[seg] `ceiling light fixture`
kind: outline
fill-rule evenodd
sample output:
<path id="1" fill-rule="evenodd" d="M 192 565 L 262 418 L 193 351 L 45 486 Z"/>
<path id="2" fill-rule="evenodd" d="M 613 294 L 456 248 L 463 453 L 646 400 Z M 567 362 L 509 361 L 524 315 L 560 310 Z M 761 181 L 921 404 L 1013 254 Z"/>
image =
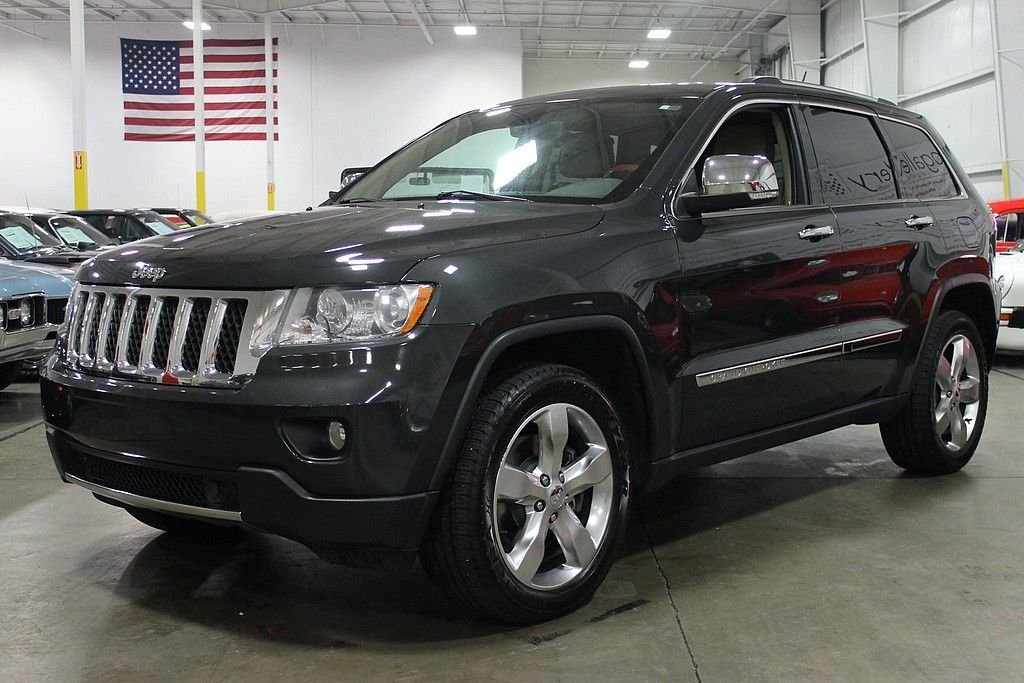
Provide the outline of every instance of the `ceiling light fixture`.
<path id="1" fill-rule="evenodd" d="M 454 33 L 459 36 L 473 36 L 477 34 L 477 30 L 475 26 L 471 24 L 464 24 L 460 25 L 453 26 Z"/>
<path id="2" fill-rule="evenodd" d="M 634 69 L 646 69 L 649 65 L 649 61 L 642 59 L 634 59 L 629 62 L 629 68 Z"/>
<path id="3" fill-rule="evenodd" d="M 670 29 L 662 28 L 653 28 L 648 31 L 647 38 L 650 39 L 661 40 L 666 39 L 670 36 L 672 32 Z"/>
<path id="4" fill-rule="evenodd" d="M 182 21 L 183 26 L 190 30 L 194 30 L 194 22 L 190 20 Z M 212 30 L 211 25 L 204 21 L 205 22 L 201 22 L 201 31 L 208 31 Z"/>

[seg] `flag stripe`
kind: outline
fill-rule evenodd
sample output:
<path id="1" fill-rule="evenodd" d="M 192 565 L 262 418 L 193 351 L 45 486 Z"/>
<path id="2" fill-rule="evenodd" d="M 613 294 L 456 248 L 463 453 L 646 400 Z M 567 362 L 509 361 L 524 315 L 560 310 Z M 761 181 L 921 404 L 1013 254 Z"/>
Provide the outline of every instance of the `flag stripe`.
<path id="1" fill-rule="evenodd" d="M 139 141 L 194 141 L 195 84 L 194 57 L 191 41 L 157 41 L 122 39 L 121 44 L 125 139 Z M 210 140 L 266 140 L 267 105 L 265 99 L 267 92 L 265 44 L 263 40 L 204 39 L 204 101 L 205 139 Z M 278 109 L 277 94 L 278 56 L 276 38 L 272 57 L 273 91 L 273 109 Z M 279 119 L 274 116 L 275 139 Z"/>
<path id="2" fill-rule="evenodd" d="M 125 109 L 157 112 L 180 111 L 194 111 L 194 102 L 135 102 L 125 101 Z M 265 111 L 265 101 L 232 101 L 230 102 L 204 102 L 204 111 L 223 111 L 253 109 L 254 110 Z M 278 109 L 276 101 L 273 108 Z"/>
<path id="3" fill-rule="evenodd" d="M 157 134 L 149 133 L 125 132 L 125 141 L 171 141 L 194 142 L 194 133 L 176 133 L 172 134 L 162 133 Z M 257 140 L 262 141 L 266 139 L 265 131 L 258 133 L 247 132 L 241 133 L 207 133 L 206 139 L 211 141 L 228 140 Z M 279 135 L 275 132 L 274 140 L 279 141 Z"/>

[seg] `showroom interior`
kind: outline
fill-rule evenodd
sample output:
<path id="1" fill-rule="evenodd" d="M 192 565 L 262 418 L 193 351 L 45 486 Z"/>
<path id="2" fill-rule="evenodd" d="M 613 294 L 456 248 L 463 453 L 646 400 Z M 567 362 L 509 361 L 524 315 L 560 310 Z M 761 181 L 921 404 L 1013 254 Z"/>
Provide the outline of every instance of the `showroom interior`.
<path id="1" fill-rule="evenodd" d="M 0 397 L 0 675 L 4 680 L 434 680 L 520 680 L 530 672 L 553 680 L 1019 680 L 1024 666 L 1024 482 L 1019 408 L 1024 392 L 1024 337 L 1010 337 L 1023 320 L 1024 236 L 1024 183 L 1024 2 L 1012 0 L 0 0 L 0 92 L 7 92 L 0 178 L 0 348 L 0 380 L 12 370 Z M 391 217 L 394 246 L 369 246 L 343 222 L 366 212 L 357 183 L 374 184 L 374 165 L 464 111 L 498 120 L 523 97 L 535 108 L 572 104 L 593 88 L 612 98 L 672 97 L 659 110 L 674 114 L 739 88 L 778 88 L 761 107 L 838 97 L 854 112 L 874 107 L 923 115 L 941 167 L 955 168 L 960 199 L 975 201 L 990 237 L 968 246 L 986 259 L 984 280 L 997 297 L 987 378 L 987 417 L 972 460 L 962 471 L 935 477 L 906 471 L 891 460 L 873 417 L 806 437 L 782 440 L 664 478 L 660 488 L 629 489 L 629 517 L 596 593 L 553 619 L 494 621 L 465 610 L 420 562 L 373 568 L 279 530 L 272 513 L 214 540 L 160 531 L 68 482 L 59 426 L 82 387 L 54 380 L 69 326 L 93 319 L 96 354 L 109 344 L 110 378 L 80 410 L 130 464 L 136 445 L 172 434 L 176 453 L 261 448 L 264 432 L 246 432 L 246 402 L 218 404 L 240 371 L 212 358 L 226 334 L 213 328 L 237 315 L 240 334 L 251 333 L 253 373 L 259 360 L 254 301 L 287 318 L 300 294 L 325 283 L 276 283 L 283 260 L 338 221 L 337 266 L 378 292 L 364 303 L 381 337 L 421 334 L 420 316 L 463 344 L 443 309 L 473 312 L 487 303 L 445 300 L 444 278 L 469 277 L 445 228 Z M 381 393 L 408 376 L 379 339 L 308 356 L 280 354 L 279 409 L 258 415 L 308 465 L 313 421 L 299 414 L 331 391 L 322 384 L 306 401 L 288 382 L 298 375 L 364 363 L 375 378 L 383 361 L 396 366 Z M 167 319 L 168 345 L 185 338 L 198 365 L 186 376 L 169 356 L 137 396 L 150 425 L 113 406 L 136 390 L 120 362 L 136 353 L 137 373 L 167 311 L 102 289 L 113 283 L 162 291 L 233 290 L 203 309 L 200 335 L 188 342 L 197 299 Z M 491 211 L 534 211 L 488 186 L 444 187 L 435 204 L 406 202 L 406 213 L 468 226 Z M 476 287 L 481 299 L 535 273 L 514 261 L 556 256 L 505 248 L 473 272 L 510 280 Z M 376 442 L 404 447 L 434 435 L 415 397 Z M 465 389 L 498 390 L 462 363 L 476 348 L 468 344 L 435 351 L 426 364 L 454 364 Z M 526 245 L 556 220 L 580 220 L 602 210 L 601 192 L 514 234 Z M 323 447 L 354 448 L 370 440 L 346 414 L 315 433 Z M 5 356 L 4 330 L 36 318 L 52 322 L 22 355 Z M 646 279 L 661 278 L 665 255 L 650 245 L 634 252 Z M 384 269 L 417 237 L 432 253 L 401 271 Z M 690 314 L 743 294 L 723 288 L 722 298 L 678 295 Z M 411 395 L 435 396 L 449 376 L 422 371 Z M 600 335 L 579 334 L 571 343 L 596 366 L 619 363 L 587 349 Z M 777 257 L 750 246 L 734 273 L 748 273 Z M 403 299 L 402 320 L 381 322 L 380 293 Z M 141 341 L 105 336 L 114 319 L 139 326 Z M 591 232 L 616 240 L 612 226 L 596 219 L 556 234 Z M 102 279 L 141 250 L 127 283 Z M 663 234 L 672 234 L 674 211 L 648 211 Z M 39 226 L 42 243 L 20 243 L 17 225 Z M 937 271 L 943 279 L 969 261 L 966 248 Z M 681 148 L 669 138 L 643 145 L 645 155 Z M 757 374 L 784 367 L 799 353 L 764 361 Z M 431 258 L 438 278 L 397 282 L 404 272 L 429 272 Z M 175 390 L 162 417 L 149 396 Z M 626 175 L 668 166 L 652 157 L 651 165 L 627 164 Z M 781 396 L 766 390 L 757 400 L 769 414 Z M 599 256 L 568 252 L 564 259 L 605 265 Z M 467 250 L 487 247 L 487 238 L 465 232 Z M 743 379 L 704 371 L 696 383 Z M 661 345 L 664 322 L 641 323 Z M 191 235 L 204 235 L 208 257 L 188 244 Z M 283 310 L 270 295 L 295 287 Z M 433 184 L 444 183 L 452 170 L 431 168 Z M 687 402 L 685 389 L 657 400 Z M 536 284 L 537 301 L 559 293 Z M 692 117 L 671 132 L 698 130 Z M 752 420 L 738 411 L 721 423 Z M 682 364 L 665 372 L 690 378 Z M 836 278 L 859 277 L 848 265 Z M 171 76 L 159 71 L 172 53 Z"/>

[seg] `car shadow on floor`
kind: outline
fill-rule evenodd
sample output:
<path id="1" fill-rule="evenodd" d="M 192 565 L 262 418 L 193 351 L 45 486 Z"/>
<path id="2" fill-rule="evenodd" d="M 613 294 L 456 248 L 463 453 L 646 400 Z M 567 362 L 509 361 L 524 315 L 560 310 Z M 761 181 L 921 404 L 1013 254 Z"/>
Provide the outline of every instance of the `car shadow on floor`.
<path id="1" fill-rule="evenodd" d="M 337 648 L 367 642 L 427 643 L 463 640 L 498 634 L 514 635 L 521 630 L 471 619 L 428 579 L 420 566 L 402 573 L 351 569 L 325 563 L 303 546 L 271 535 L 240 531 L 213 544 L 162 534 L 154 537 L 133 557 L 116 582 L 115 593 L 137 606 L 188 622 L 266 641 L 320 648 Z M 856 459 L 856 444 L 827 448 L 827 458 L 813 449 L 765 453 L 673 481 L 654 493 L 645 494 L 632 519 L 619 559 L 650 554 L 654 548 L 682 543 L 683 561 L 700 553 L 699 543 L 689 541 L 707 530 L 728 527 L 750 517 L 798 503 L 821 507 L 824 516 L 836 490 L 867 478 L 877 480 L 883 500 L 900 509 L 934 504 L 938 489 L 962 487 L 969 481 L 962 475 L 918 482 L 880 463 L 873 451 L 860 457 L 868 476 L 808 475 L 833 458 Z M 749 561 L 757 564 L 759 553 L 785 553 L 793 538 L 782 530 L 763 544 L 755 546 Z M 837 533 L 873 533 L 869 518 L 867 528 L 827 524 L 816 532 L 823 541 Z M 600 608 L 589 605 L 565 621 L 589 622 Z M 716 558 L 700 557 L 700 572 L 705 576 L 728 568 L 715 566 Z M 124 614 L 125 624 L 110 623 L 111 630 L 130 629 L 137 615 Z M 884 518 L 886 510 L 867 513 Z M 766 477 L 766 467 L 776 475 Z"/>

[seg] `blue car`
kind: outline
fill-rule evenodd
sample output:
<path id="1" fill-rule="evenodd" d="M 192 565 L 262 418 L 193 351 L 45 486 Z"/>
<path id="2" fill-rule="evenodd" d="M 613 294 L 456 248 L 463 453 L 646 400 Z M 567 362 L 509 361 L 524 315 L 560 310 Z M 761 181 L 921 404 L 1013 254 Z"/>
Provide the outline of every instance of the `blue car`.
<path id="1" fill-rule="evenodd" d="M 0 389 L 6 388 L 16 379 L 25 363 L 34 363 L 44 358 L 54 345 L 58 326 L 63 322 L 73 281 L 63 275 L 66 271 L 55 267 L 5 261 L 0 263 Z"/>

